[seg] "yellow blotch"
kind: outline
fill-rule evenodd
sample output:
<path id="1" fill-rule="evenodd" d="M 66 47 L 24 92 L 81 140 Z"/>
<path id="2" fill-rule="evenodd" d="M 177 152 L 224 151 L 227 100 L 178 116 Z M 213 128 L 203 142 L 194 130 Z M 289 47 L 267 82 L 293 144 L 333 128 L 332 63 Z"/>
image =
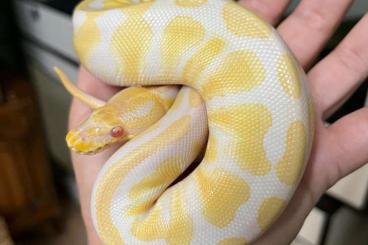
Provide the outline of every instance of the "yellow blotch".
<path id="1" fill-rule="evenodd" d="M 199 44 L 202 39 L 204 38 L 205 30 L 201 23 L 188 16 L 177 16 L 168 24 L 164 31 L 161 50 L 162 54 L 164 60 L 165 70 L 171 72 L 177 66 L 180 59 L 185 52 L 189 49 Z"/>
<path id="2" fill-rule="evenodd" d="M 127 107 L 120 113 L 120 117 L 124 119 L 122 120 L 124 124 L 127 129 L 139 129 L 146 128 L 152 125 L 160 119 L 162 118 L 166 111 L 163 105 L 154 99 L 145 101 L 144 98 L 137 98 L 133 101 L 131 108 Z M 135 103 L 134 107 L 133 103 Z"/>
<path id="3" fill-rule="evenodd" d="M 291 124 L 287 131 L 285 146 L 285 150 L 284 154 L 282 158 L 278 163 L 276 167 L 277 173 L 278 178 L 284 183 L 288 185 L 294 185 L 299 180 L 302 170 L 304 166 L 304 158 L 306 147 L 306 134 L 303 122 L 297 121 Z"/>
<path id="4" fill-rule="evenodd" d="M 119 1 L 113 0 L 106 0 L 108 1 L 104 1 L 103 8 L 104 9 L 112 9 L 122 7 L 132 7 L 132 6 L 140 8 L 146 8 L 147 6 L 143 4 L 153 2 L 153 0 L 141 0 L 138 2 L 130 0 L 117 0 Z"/>
<path id="5" fill-rule="evenodd" d="M 166 96 L 174 89 L 172 88 L 175 86 L 148 86 L 150 87 L 145 87 L 146 90 L 150 92 L 149 93 L 154 95 L 157 99 L 163 106 L 166 110 L 169 110 L 170 106 L 171 107 L 175 100 L 177 94 L 175 95 Z"/>
<path id="6" fill-rule="evenodd" d="M 163 99 L 160 94 L 156 92 L 153 88 L 149 87 L 129 87 L 118 93 L 111 98 L 108 102 L 108 104 L 112 104 L 116 107 L 121 109 L 118 111 L 134 111 L 138 109 L 143 105 L 149 102 L 156 105 L 163 110 L 167 111 L 170 106 L 172 105 L 173 101 Z M 126 109 L 122 109 L 122 107 L 126 107 Z"/>
<path id="7" fill-rule="evenodd" d="M 149 196 L 151 192 L 157 191 L 157 193 L 161 193 L 168 186 L 184 171 L 183 166 L 175 156 L 163 160 L 156 169 L 155 171 L 145 177 L 138 183 L 132 187 L 129 193 L 129 198 L 136 200 L 137 205 L 135 205 L 129 209 L 128 213 L 131 215 L 136 215 L 141 213 L 145 211 L 153 205 L 156 198 L 152 198 L 148 200 L 145 200 L 145 197 Z"/>
<path id="8" fill-rule="evenodd" d="M 210 163 L 215 161 L 217 158 L 217 154 L 218 149 L 217 144 L 217 140 L 215 136 L 214 135 L 210 135 L 208 141 L 207 147 L 204 159 L 208 162 Z"/>
<path id="9" fill-rule="evenodd" d="M 159 205 L 155 205 L 149 212 L 147 216 L 142 220 L 137 220 L 132 224 L 131 231 L 133 235 L 139 239 L 146 241 L 150 241 L 158 239 L 162 239 L 161 238 L 160 234 L 165 233 L 164 231 L 165 227 L 165 222 L 163 221 L 162 214 L 162 209 Z"/>
<path id="10" fill-rule="evenodd" d="M 277 76 L 278 80 L 286 93 L 287 94 L 291 97 L 296 99 L 301 97 L 301 80 L 297 66 L 295 60 L 291 55 L 287 54 L 283 54 L 279 59 L 277 65 Z"/>
<path id="11" fill-rule="evenodd" d="M 265 199 L 260 206 L 258 213 L 257 220 L 260 227 L 263 231 L 267 229 L 278 217 L 280 215 L 286 204 L 284 200 L 280 198 L 276 197 L 271 197 Z"/>
<path id="12" fill-rule="evenodd" d="M 93 0 L 83 0 L 85 1 L 80 1 L 80 3 L 76 6 L 75 11 L 85 11 L 92 10 L 91 12 L 92 12 L 94 11 L 90 8 L 90 4 L 91 4 Z"/>
<path id="13" fill-rule="evenodd" d="M 269 38 L 272 32 L 272 27 L 267 23 L 257 16 L 236 3 L 228 2 L 230 3 L 225 4 L 223 11 L 223 18 L 228 30 L 232 33 L 238 36 L 244 37 L 261 38 Z"/>
<path id="14" fill-rule="evenodd" d="M 177 6 L 184 7 L 198 7 L 202 5 L 208 1 L 209 0 L 176 0 L 175 2 Z"/>
<path id="15" fill-rule="evenodd" d="M 107 124 L 114 125 L 120 125 L 121 121 L 117 115 L 118 115 L 119 111 L 112 105 L 110 104 L 103 107 L 97 109 L 93 112 L 92 117 L 95 123 L 95 124 L 99 124 L 103 125 Z"/>
<path id="16" fill-rule="evenodd" d="M 191 120 L 189 116 L 185 116 L 172 124 L 161 134 L 141 146 L 141 151 L 135 151 L 128 154 L 123 158 L 118 160 L 105 172 L 96 188 L 95 202 L 97 229 L 98 233 L 102 240 L 108 244 L 124 244 L 119 231 L 113 223 L 110 217 L 110 207 L 114 193 L 124 177 L 136 167 L 140 165 L 146 157 L 156 153 L 160 149 L 157 147 L 153 148 L 148 146 L 157 144 L 168 145 L 175 143 L 186 134 Z M 150 212 L 155 213 L 154 217 L 160 214 L 156 204 Z M 141 154 L 143 150 L 146 154 Z"/>
<path id="17" fill-rule="evenodd" d="M 95 0 L 84 0 L 79 3 L 75 10 L 80 11 L 85 11 L 89 13 L 92 13 L 105 11 L 113 9 L 119 9 L 117 8 L 123 9 L 132 8 L 137 10 L 138 9 L 147 9 L 148 5 L 146 4 L 155 1 L 153 0 L 140 0 L 139 2 L 131 0 L 104 0 L 100 6 L 99 4 L 97 9 L 95 6 L 91 5 Z"/>
<path id="18" fill-rule="evenodd" d="M 203 85 L 200 89 L 205 99 L 210 99 L 215 96 L 223 96 L 226 94 L 250 90 L 264 81 L 265 77 L 265 69 L 262 63 L 253 51 L 237 51 L 228 55 L 215 73 L 204 79 Z"/>
<path id="19" fill-rule="evenodd" d="M 172 201 L 170 222 L 168 227 L 168 231 L 166 237 L 168 244 L 173 245 L 190 245 L 193 235 L 193 222 L 190 216 L 186 212 L 186 210 L 182 196 L 182 188 L 177 188 L 174 192 Z"/>
<path id="20" fill-rule="evenodd" d="M 203 104 L 201 103 L 204 103 L 201 98 L 201 97 L 197 92 L 191 91 L 189 95 L 189 102 L 191 107 L 197 107 L 201 105 Z"/>
<path id="21" fill-rule="evenodd" d="M 131 87 L 124 89 L 118 93 L 109 100 L 109 103 L 113 103 L 119 105 L 122 103 L 130 103 L 130 100 L 136 97 L 137 96 L 145 96 L 150 94 L 148 93 L 152 93 L 148 88 L 142 87 Z"/>
<path id="22" fill-rule="evenodd" d="M 138 220 L 133 223 L 131 231 L 134 236 L 141 240 L 146 241 L 151 241 L 161 239 L 165 239 L 169 245 L 189 245 L 192 239 L 193 233 L 193 225 L 191 219 L 186 212 L 183 201 L 182 194 L 182 189 L 179 187 L 174 190 L 172 194 L 170 213 L 170 220 L 168 224 L 163 220 L 161 213 L 161 209 L 157 204 L 153 209 L 143 220 Z"/>
<path id="23" fill-rule="evenodd" d="M 170 109 L 173 110 L 177 110 L 182 104 L 185 98 L 183 93 L 179 93 L 177 97 L 176 97 L 174 102 Z"/>
<path id="24" fill-rule="evenodd" d="M 157 197 L 153 196 L 149 196 L 148 198 L 141 202 L 137 201 L 136 206 L 135 204 L 132 208 L 131 206 L 127 212 L 129 216 L 134 216 L 139 215 L 144 213 L 148 210 L 153 207 L 154 203 L 157 201 Z M 143 193 L 139 193 L 137 195 L 141 194 Z"/>
<path id="25" fill-rule="evenodd" d="M 80 140 L 80 135 L 75 134 L 73 131 L 71 131 L 67 134 L 66 139 L 67 143 L 69 147 L 73 147 L 73 149 L 79 152 L 88 152 L 92 150 L 90 149 L 95 149 L 99 147 L 100 146 L 100 142 L 85 142 Z"/>
<path id="26" fill-rule="evenodd" d="M 204 70 L 223 49 L 225 46 L 225 40 L 219 38 L 216 38 L 209 40 L 204 47 L 199 50 L 198 52 L 193 55 L 184 68 L 183 73 L 184 80 L 189 81 L 193 83 L 197 81 L 199 77 Z"/>
<path id="27" fill-rule="evenodd" d="M 229 238 L 221 240 L 217 245 L 246 245 L 247 243 L 247 242 L 244 238 L 232 237 L 234 238 Z"/>
<path id="28" fill-rule="evenodd" d="M 239 207 L 247 201 L 250 196 L 250 186 L 241 178 L 224 170 L 217 169 L 210 172 L 200 169 L 195 173 L 202 204 L 202 212 L 206 219 L 212 224 L 222 228 L 229 224 L 234 218 Z"/>
<path id="29" fill-rule="evenodd" d="M 121 64 L 122 69 L 121 72 L 126 80 L 137 82 L 139 79 L 142 65 L 146 54 L 151 43 L 152 37 L 152 31 L 148 22 L 142 16 L 151 4 L 146 3 L 132 6 L 124 9 L 124 11 L 128 17 L 123 23 L 119 24 L 112 37 L 111 42 L 111 47 L 114 52 L 117 63 Z"/>
<path id="30" fill-rule="evenodd" d="M 95 47 L 97 46 L 101 39 L 101 34 L 99 29 L 95 21 L 95 18 L 101 13 L 96 13 L 92 12 L 94 13 L 88 13 L 86 14 L 86 18 L 83 23 L 74 34 L 74 45 L 80 59 L 81 63 L 85 64 L 89 62 L 88 61 L 89 56 Z"/>
<path id="31" fill-rule="evenodd" d="M 145 88 L 135 87 L 130 87 L 120 92 L 113 97 L 109 100 L 108 104 L 114 107 L 115 109 L 114 117 L 118 119 L 124 123 L 125 130 L 131 133 L 136 133 L 133 131 L 139 131 L 152 125 L 160 119 L 165 114 L 167 110 L 166 106 L 158 96 L 150 90 Z"/>
<path id="32" fill-rule="evenodd" d="M 218 110 L 209 113 L 209 121 L 226 132 L 231 134 L 232 138 L 228 149 L 232 151 L 226 153 L 235 158 L 238 164 L 242 169 L 246 170 L 255 175 L 259 176 L 267 174 L 271 169 L 271 165 L 268 161 L 264 147 L 264 138 L 269 129 L 272 125 L 272 115 L 268 108 L 261 104 L 247 104 L 245 105 L 233 106 Z"/>
<path id="33" fill-rule="evenodd" d="M 118 0 L 121 2 L 125 1 L 126 2 L 130 2 L 126 4 L 123 5 L 129 5 L 128 7 L 122 8 L 123 12 L 125 12 L 129 17 L 134 17 L 134 15 L 140 16 L 142 17 L 145 12 L 151 7 L 154 2 L 154 0 L 141 0 L 137 3 L 136 1 L 132 0 Z"/>

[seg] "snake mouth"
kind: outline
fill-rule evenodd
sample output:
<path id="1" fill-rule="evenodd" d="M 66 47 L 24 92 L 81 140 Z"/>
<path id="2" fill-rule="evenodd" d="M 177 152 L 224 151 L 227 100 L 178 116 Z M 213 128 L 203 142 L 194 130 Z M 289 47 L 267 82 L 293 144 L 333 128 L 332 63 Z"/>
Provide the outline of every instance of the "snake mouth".
<path id="1" fill-rule="evenodd" d="M 83 151 L 79 150 L 75 147 L 70 147 L 71 150 L 79 154 L 86 155 L 94 155 L 101 152 L 106 149 L 108 145 L 104 146 L 102 146 L 92 150 L 88 151 Z"/>
<path id="2" fill-rule="evenodd" d="M 128 135 L 119 139 L 105 140 L 97 140 L 99 139 L 91 140 L 87 140 L 83 138 L 80 134 L 73 131 L 71 131 L 67 134 L 66 138 L 66 142 L 69 149 L 79 154 L 86 155 L 93 155 L 99 153 L 103 151 L 111 146 L 118 144 L 123 144 L 130 140 L 133 136 L 132 135 Z"/>
<path id="3" fill-rule="evenodd" d="M 66 141 L 68 148 L 75 152 L 79 154 L 88 155 L 92 155 L 100 152 L 107 148 L 110 145 L 109 142 L 98 142 L 90 140 L 85 140 L 80 134 L 80 133 L 74 131 L 70 131 L 67 135 L 66 137 Z"/>

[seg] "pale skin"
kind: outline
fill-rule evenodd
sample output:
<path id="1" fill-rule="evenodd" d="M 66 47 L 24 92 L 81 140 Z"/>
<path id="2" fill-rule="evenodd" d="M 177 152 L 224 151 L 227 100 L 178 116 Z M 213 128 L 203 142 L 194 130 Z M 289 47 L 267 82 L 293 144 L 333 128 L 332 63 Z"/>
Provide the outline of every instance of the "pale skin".
<path id="1" fill-rule="evenodd" d="M 240 0 L 239 3 L 247 7 L 276 27 L 278 31 L 295 55 L 308 74 L 310 90 L 314 100 L 316 113 L 316 133 L 312 153 L 304 176 L 291 202 L 276 223 L 258 240 L 255 244 L 289 244 L 297 235 L 305 219 L 323 193 L 340 179 L 361 167 L 368 162 L 368 108 L 362 108 L 342 118 L 328 127 L 324 127 L 324 120 L 335 111 L 364 80 L 368 75 L 368 13 L 362 18 L 338 46 L 329 55 L 319 62 L 314 62 L 317 56 L 341 21 L 353 0 L 303 0 L 294 12 L 280 23 L 279 20 L 290 0 Z M 80 195 L 82 215 L 86 226 L 89 244 L 93 245 L 102 244 L 94 230 L 90 215 L 90 200 L 92 188 L 98 172 L 104 163 L 115 150 L 117 145 L 93 156 L 86 156 L 72 153 L 72 159 Z M 109 86 L 90 75 L 85 69 L 81 67 L 78 79 L 78 86 L 87 93 L 101 99 L 106 100 L 122 88 Z M 90 114 L 91 110 L 78 100 L 74 99 L 70 110 L 69 127 L 74 128 Z"/>

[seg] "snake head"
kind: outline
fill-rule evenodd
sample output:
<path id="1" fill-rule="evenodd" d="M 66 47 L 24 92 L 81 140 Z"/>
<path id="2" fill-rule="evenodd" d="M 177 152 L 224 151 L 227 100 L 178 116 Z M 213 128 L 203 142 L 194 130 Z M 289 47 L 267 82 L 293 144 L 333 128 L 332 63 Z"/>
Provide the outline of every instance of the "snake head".
<path id="1" fill-rule="evenodd" d="M 93 154 L 98 152 L 113 144 L 120 142 L 121 143 L 126 142 L 130 137 L 126 128 L 122 122 L 122 118 L 119 115 L 119 108 L 113 103 L 103 101 L 87 94 L 74 85 L 63 71 L 56 67 L 54 69 L 64 86 L 70 94 L 81 101 L 92 109 L 93 111 L 89 117 L 78 127 L 69 131 L 66 137 L 66 141 L 69 148 L 81 154 Z"/>
<path id="2" fill-rule="evenodd" d="M 123 143 L 129 140 L 130 136 L 123 124 L 116 115 L 115 109 L 110 107 L 108 104 L 92 112 L 92 114 L 78 127 L 69 131 L 66 137 L 66 141 L 70 149 L 79 153 L 84 154 L 94 154 L 116 143 Z"/>
<path id="3" fill-rule="evenodd" d="M 78 127 L 69 131 L 66 137 L 66 141 L 69 148 L 81 154 L 93 154 L 98 152 L 113 144 L 120 143 L 124 143 L 138 135 L 147 129 L 161 118 L 171 106 L 179 88 L 172 86 L 163 86 L 146 88 L 138 87 L 132 87 L 122 90 L 113 96 L 107 101 L 103 101 L 84 92 L 74 85 L 63 71 L 55 67 L 55 72 L 59 77 L 67 91 L 88 106 L 93 110 L 90 116 Z"/>

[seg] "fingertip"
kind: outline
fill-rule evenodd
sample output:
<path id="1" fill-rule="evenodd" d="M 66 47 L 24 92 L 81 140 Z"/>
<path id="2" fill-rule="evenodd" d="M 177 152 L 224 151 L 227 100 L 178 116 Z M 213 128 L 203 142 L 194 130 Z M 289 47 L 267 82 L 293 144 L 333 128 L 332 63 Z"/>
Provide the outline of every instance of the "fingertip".
<path id="1" fill-rule="evenodd" d="M 249 9 L 272 25 L 276 25 L 279 21 L 286 8 L 287 8 L 290 2 L 290 0 L 239 0 L 239 4 Z"/>

